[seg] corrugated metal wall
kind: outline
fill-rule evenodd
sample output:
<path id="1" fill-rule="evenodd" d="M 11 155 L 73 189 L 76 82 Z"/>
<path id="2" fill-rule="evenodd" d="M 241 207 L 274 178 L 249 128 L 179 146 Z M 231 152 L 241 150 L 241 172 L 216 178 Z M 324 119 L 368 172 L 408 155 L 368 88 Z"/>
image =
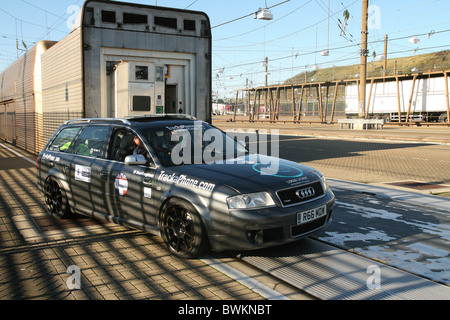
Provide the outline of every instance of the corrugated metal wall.
<path id="1" fill-rule="evenodd" d="M 184 103 L 186 110 L 200 119 L 210 120 L 211 84 L 210 50 L 211 40 L 208 17 L 201 13 L 193 13 L 172 9 L 168 10 L 135 4 L 119 4 L 91 1 L 86 11 L 86 26 L 83 31 L 80 25 L 61 41 L 49 43 L 43 47 L 39 46 L 40 42 L 0 75 L 0 138 L 12 143 L 32 153 L 38 153 L 57 128 L 66 120 L 88 116 L 107 116 L 111 107 L 107 104 L 102 106 L 102 101 L 109 101 L 104 97 L 111 97 L 105 63 L 116 60 L 113 53 L 112 60 L 102 60 L 101 51 L 105 48 L 128 49 L 139 53 L 130 57 L 143 57 L 152 52 L 171 52 L 178 54 L 196 54 L 193 65 L 197 69 L 191 71 L 189 80 L 194 84 L 190 99 Z M 148 23 L 124 23 L 125 14 L 147 15 Z M 157 17 L 167 17 L 177 19 L 179 27 L 171 28 L 157 22 Z M 102 9 L 109 11 L 116 10 L 117 24 L 102 20 Z M 194 29 L 183 27 L 186 21 L 198 23 Z M 83 67 L 83 54 L 86 63 Z M 84 34 L 85 43 L 81 43 Z M 176 60 L 172 56 L 166 59 Z"/>
<path id="2" fill-rule="evenodd" d="M 82 112 L 82 55 L 81 32 L 79 28 L 70 34 L 47 51 L 42 56 L 42 99 L 45 113 L 60 112 Z"/>
<path id="3" fill-rule="evenodd" d="M 80 30 L 76 30 L 58 43 L 52 42 L 43 42 L 39 43 L 28 51 L 0 75 L 0 139 L 7 141 L 29 152 L 36 154 L 41 150 L 59 126 L 68 119 L 78 118 L 82 117 L 82 95 L 81 34 Z"/>
<path id="4" fill-rule="evenodd" d="M 34 70 L 36 58 L 36 46 L 28 51 L 7 69 L 1 74 L 0 109 L 0 126 L 2 126 L 0 138 L 1 138 L 26 150 L 34 153 L 36 149 L 35 121 L 34 76 Z"/>

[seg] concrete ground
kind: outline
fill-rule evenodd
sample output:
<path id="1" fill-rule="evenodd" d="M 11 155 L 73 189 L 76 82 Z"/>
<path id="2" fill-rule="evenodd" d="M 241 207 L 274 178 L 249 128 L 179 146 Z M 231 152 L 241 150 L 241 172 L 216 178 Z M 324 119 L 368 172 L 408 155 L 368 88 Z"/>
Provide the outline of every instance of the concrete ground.
<path id="1" fill-rule="evenodd" d="M 171 300 L 262 300 L 262 296 L 200 260 L 181 260 L 171 255 L 166 249 L 161 239 L 142 232 L 111 224 L 99 223 L 88 218 L 81 217 L 72 221 L 53 219 L 49 217 L 42 196 L 36 187 L 36 165 L 0 145 L 0 300 L 127 300 L 134 299 Z M 81 290 L 71 290 L 67 282 L 74 280 L 67 272 L 69 266 L 78 266 L 81 271 Z"/>
<path id="2" fill-rule="evenodd" d="M 200 260 L 179 260 L 167 253 L 160 238 L 119 226 L 89 222 L 84 217 L 71 222 L 52 221 L 48 219 L 42 196 L 36 188 L 35 167 L 32 155 L 22 156 L 0 147 L 0 268 L 2 275 L 0 279 L 0 300 L 38 299 L 95 300 L 135 299 L 170 300 L 261 300 L 265 297 Z M 406 189 L 412 191 L 446 195 L 444 188 L 450 184 L 450 127 L 387 127 L 378 131 L 354 131 L 330 125 L 231 123 L 219 118 L 214 121 L 215 125 L 225 130 L 277 129 L 280 136 L 281 156 L 313 166 L 331 178 Z M 257 271 L 248 269 L 244 271 L 293 299 L 309 299 L 284 284 Z M 81 290 L 69 290 L 67 268 L 73 264 L 81 268 Z M 411 180 L 425 183 L 428 187 L 432 184 L 442 186 L 438 189 L 414 189 L 386 184 Z M 223 260 L 238 269 L 242 267 L 238 262 L 226 256 Z"/>
<path id="3" fill-rule="evenodd" d="M 297 289 L 230 256 L 216 256 L 211 264 L 209 258 L 188 260 L 178 259 L 168 252 L 161 238 L 143 232 L 81 216 L 74 219 L 62 220 L 49 216 L 43 200 L 43 195 L 36 189 L 36 168 L 34 156 L 0 141 L 0 300 L 170 300 L 179 301 L 232 300 L 259 301 L 272 298 L 279 299 L 284 297 L 296 300 L 309 300 L 313 298 Z M 72 265 L 80 269 L 80 288 L 71 288 L 76 279 L 67 272 Z"/>

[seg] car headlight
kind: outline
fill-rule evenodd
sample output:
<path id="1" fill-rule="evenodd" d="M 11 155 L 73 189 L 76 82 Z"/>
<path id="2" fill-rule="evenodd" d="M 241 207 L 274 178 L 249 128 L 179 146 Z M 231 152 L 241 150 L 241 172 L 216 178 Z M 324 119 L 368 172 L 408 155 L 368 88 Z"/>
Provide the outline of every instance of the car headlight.
<path id="1" fill-rule="evenodd" d="M 229 209 L 250 209 L 264 207 L 274 206 L 275 204 L 271 196 L 268 192 L 257 192 L 259 193 L 254 193 L 234 196 L 227 199 L 227 202 Z"/>
<path id="2" fill-rule="evenodd" d="M 328 183 L 325 177 L 322 177 L 322 182 L 324 190 L 324 192 L 328 191 L 329 188 Z"/>
<path id="3" fill-rule="evenodd" d="M 328 184 L 327 180 L 326 179 L 320 172 L 316 171 L 314 173 L 318 176 L 322 184 L 323 190 L 325 192 L 327 192 L 329 187 Z"/>

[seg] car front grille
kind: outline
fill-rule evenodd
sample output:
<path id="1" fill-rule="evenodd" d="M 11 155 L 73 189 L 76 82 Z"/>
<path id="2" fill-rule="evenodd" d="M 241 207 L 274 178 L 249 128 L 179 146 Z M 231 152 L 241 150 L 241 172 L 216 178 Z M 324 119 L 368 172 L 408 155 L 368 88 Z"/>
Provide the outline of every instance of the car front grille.
<path id="1" fill-rule="evenodd" d="M 277 195 L 281 202 L 283 207 L 287 207 L 301 204 L 309 202 L 315 200 L 324 196 L 324 191 L 321 182 L 317 180 L 317 182 L 312 183 L 291 188 L 283 190 L 277 192 Z"/>

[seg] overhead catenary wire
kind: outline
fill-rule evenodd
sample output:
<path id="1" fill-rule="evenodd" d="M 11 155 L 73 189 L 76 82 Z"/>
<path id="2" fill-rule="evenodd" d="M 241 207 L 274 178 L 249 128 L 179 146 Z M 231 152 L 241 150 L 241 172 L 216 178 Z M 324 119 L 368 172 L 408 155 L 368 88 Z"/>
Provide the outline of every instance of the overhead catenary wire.
<path id="1" fill-rule="evenodd" d="M 247 35 L 254 30 L 247 31 L 224 38 L 215 37 L 214 46 L 216 52 L 236 51 L 243 52 L 251 52 L 264 45 L 265 52 L 272 52 L 272 57 L 269 58 L 271 67 L 268 71 L 273 75 L 283 72 L 285 70 L 297 70 L 301 69 L 306 70 L 313 65 L 309 62 L 304 66 L 294 66 L 294 58 L 299 58 L 310 55 L 316 54 L 322 51 L 317 48 L 305 49 L 286 44 L 284 53 L 288 50 L 293 52 L 288 55 L 283 55 L 281 50 L 280 41 L 286 39 L 286 41 L 281 41 L 281 43 L 288 41 L 289 37 L 301 35 L 306 36 L 304 31 L 324 22 L 329 19 L 339 27 L 338 14 L 348 9 L 352 11 L 351 7 L 361 2 L 358 0 L 354 1 L 350 0 L 345 4 L 341 0 L 342 9 L 337 11 L 325 9 L 325 0 L 316 0 L 317 5 L 323 10 L 327 12 L 327 17 L 311 25 L 287 34 L 282 34 L 271 39 L 264 38 L 264 42 L 247 41 L 238 38 L 244 35 Z M 360 32 L 360 21 L 356 20 L 354 16 L 350 14 L 351 28 L 348 28 L 347 33 L 342 39 L 347 42 L 339 44 L 327 42 L 327 47 L 338 55 L 332 60 L 328 60 L 317 64 L 321 66 L 324 65 L 341 64 L 346 61 L 355 61 L 354 65 L 359 63 L 357 61 L 360 57 L 359 53 L 361 46 L 361 42 L 353 37 L 352 33 L 356 35 L 356 28 Z M 232 64 L 226 62 L 223 66 L 227 72 L 219 75 L 223 84 L 227 84 L 228 87 L 234 87 L 239 82 L 249 78 L 255 83 L 263 80 L 258 76 L 267 72 L 254 66 L 261 64 L 261 58 L 256 60 Z M 389 35 L 395 35 L 389 39 L 393 46 L 400 41 L 410 38 L 413 34 L 419 37 L 429 34 L 423 32 L 423 27 L 419 28 L 417 26 L 409 30 L 410 33 L 416 30 L 420 32 L 405 36 L 404 35 L 408 30 L 395 30 L 389 33 Z M 381 53 L 384 40 L 384 32 L 382 35 L 377 31 L 373 31 L 368 42 L 370 52 L 374 53 L 380 51 Z M 414 51 L 415 54 L 418 49 L 422 51 L 430 51 L 434 49 L 449 48 L 445 45 L 441 46 L 438 45 L 425 48 L 412 48 L 406 45 L 390 52 L 391 56 Z M 284 59 L 292 59 L 292 65 L 285 67 L 280 63 Z M 235 43 L 238 45 L 225 45 L 225 40 L 230 41 L 227 43 Z M 442 30 L 438 33 L 445 33 L 450 30 Z M 273 53 L 279 53 L 281 55 L 273 57 Z M 278 44 L 277 48 L 270 44 Z M 400 37 L 395 37 L 396 32 Z M 427 28 L 433 27 L 428 24 Z M 269 27 L 267 23 L 264 27 Z M 375 54 L 372 59 L 376 59 Z"/>
<path id="2" fill-rule="evenodd" d="M 303 8 L 307 5 L 313 1 L 314 0 L 310 0 L 293 10 L 289 12 L 285 15 L 269 23 L 268 23 L 261 27 L 256 28 L 240 34 L 238 35 L 228 37 L 215 40 L 216 41 L 223 41 L 236 38 L 236 37 L 240 37 L 254 32 L 262 29 L 283 19 L 299 10 Z"/>
<path id="3" fill-rule="evenodd" d="M 320 50 L 317 50 L 304 53 L 298 53 L 294 55 L 291 54 L 280 57 L 269 59 L 272 61 L 276 61 L 280 60 L 289 59 L 295 56 L 299 57 L 300 56 L 311 55 L 316 54 L 320 52 Z M 256 61 L 245 63 L 228 66 L 224 66 L 227 70 L 239 67 L 243 67 L 248 66 L 252 64 L 260 64 L 262 61 Z M 348 45 L 330 48 L 330 50 L 337 50 L 355 47 L 357 45 Z M 411 35 L 404 36 L 395 38 L 391 38 L 390 41 L 396 41 L 403 40 L 411 38 Z M 450 29 L 444 29 L 446 30 L 435 31 L 434 35 L 438 34 L 450 32 Z M 369 44 L 382 43 L 384 42 L 384 38 L 379 40 L 371 41 L 368 42 Z M 413 34 L 419 36 L 417 37 L 428 35 L 428 33 L 424 33 L 420 34 Z M 411 51 L 411 49 L 403 51 L 406 52 Z M 332 61 L 326 62 L 327 63 L 334 62 Z M 359 43 L 358 46 L 359 48 Z"/>
<path id="4" fill-rule="evenodd" d="M 238 83 L 240 79 L 244 79 L 250 75 L 244 72 L 239 74 L 227 75 L 228 79 L 222 79 L 221 85 L 219 87 L 223 86 L 230 87 L 235 87 L 233 89 L 242 88 L 242 84 L 238 85 L 230 85 L 230 81 Z M 355 54 L 351 53 L 345 56 L 326 62 L 318 63 L 319 66 L 349 61 L 353 61 L 357 58 L 353 57 L 347 57 Z M 446 48 L 450 47 L 450 43 L 438 46 L 424 47 L 419 50 L 423 51 L 427 51 Z M 271 70 L 272 73 L 282 72 L 287 71 L 292 69 L 291 65 L 290 67 L 275 69 Z M 391 55 L 406 53 L 411 51 L 411 49 L 403 50 L 389 52 Z M 261 70 L 259 71 L 252 71 L 251 77 L 259 75 L 264 74 L 265 71 Z M 293 68 L 296 70 L 308 70 L 310 66 L 297 66 Z M 285 59 L 290 56 L 287 56 L 276 59 L 278 60 Z M 445 31 L 449 32 L 450 30 L 443 30 L 438 32 L 441 33 Z M 400 37 L 396 39 L 404 39 L 409 37 Z M 250 87 L 258 87 L 254 85 Z M 315 54 L 313 53 L 305 53 L 308 54 Z M 235 79 L 236 76 L 239 79 Z M 271 61 L 276 61 L 275 59 Z"/>
<path id="5" fill-rule="evenodd" d="M 212 27 L 212 29 L 220 27 L 225 25 L 231 23 L 247 18 L 252 16 L 256 13 L 254 12 L 251 13 L 246 15 L 245 15 L 241 17 L 230 20 Z M 279 3 L 267 8 L 267 9 L 271 9 L 281 5 L 290 1 L 291 0 L 287 0 L 280 3 Z"/>
<path id="6" fill-rule="evenodd" d="M 275 38 L 271 40 L 265 40 L 263 44 L 267 44 L 294 36 L 309 29 L 317 26 L 325 21 L 327 21 L 328 17 L 325 18 L 320 20 L 319 21 L 288 34 L 280 37 Z M 251 31 L 243 33 L 225 38 L 214 39 L 213 41 L 216 42 L 232 39 L 236 42 L 236 38 L 246 35 L 257 30 L 259 30 L 263 27 L 261 27 Z M 261 43 L 254 43 L 249 45 L 243 46 L 235 46 L 238 48 L 256 46 L 261 45 Z M 330 16 L 332 17 L 344 11 L 346 9 L 341 9 Z M 350 4 L 352 5 L 361 0 L 355 0 Z M 303 4 L 302 6 L 294 10 L 296 11 L 305 6 Z M 305 5 L 313 1 L 309 0 Z M 283 18 L 287 16 L 286 14 Z"/>

